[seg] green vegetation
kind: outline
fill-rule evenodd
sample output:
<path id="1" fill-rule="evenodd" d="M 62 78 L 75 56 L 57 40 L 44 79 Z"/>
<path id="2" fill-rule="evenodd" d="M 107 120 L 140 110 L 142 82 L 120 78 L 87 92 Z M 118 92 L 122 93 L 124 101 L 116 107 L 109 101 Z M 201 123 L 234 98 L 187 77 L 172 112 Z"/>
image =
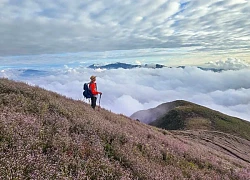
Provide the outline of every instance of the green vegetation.
<path id="1" fill-rule="evenodd" d="M 196 104 L 183 101 L 176 101 L 176 107 L 163 116 L 164 117 L 159 118 L 151 123 L 149 124 L 157 127 L 169 130 L 175 130 L 198 129 L 203 129 L 208 130 L 219 131 L 231 134 L 250 140 L 250 122 L 234 117 L 229 116 L 221 113 L 217 111 L 201 106 Z"/>

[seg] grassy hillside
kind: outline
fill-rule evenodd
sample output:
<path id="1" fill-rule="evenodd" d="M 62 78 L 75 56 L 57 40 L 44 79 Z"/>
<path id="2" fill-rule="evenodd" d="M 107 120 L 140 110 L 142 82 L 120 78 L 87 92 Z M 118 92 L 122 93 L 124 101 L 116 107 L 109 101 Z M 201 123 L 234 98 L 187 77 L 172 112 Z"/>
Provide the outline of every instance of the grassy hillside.
<path id="1" fill-rule="evenodd" d="M 154 121 L 149 124 L 151 125 L 169 130 L 178 130 L 197 129 L 201 129 L 219 131 L 227 133 L 236 135 L 243 138 L 250 140 L 250 122 L 234 117 L 229 116 L 205 107 L 192 103 L 184 101 L 174 101 L 175 106 L 176 107 L 169 111 L 161 117 Z"/>
<path id="2" fill-rule="evenodd" d="M 37 87 L 32 87 L 26 84 L 5 79 L 0 79 L 0 179 L 105 179 L 112 180 L 125 179 L 138 179 L 142 180 L 165 179 L 250 179 L 250 174 L 249 163 L 228 154 L 215 150 L 196 141 L 182 139 L 181 137 L 164 130 L 149 126 L 131 119 L 122 115 L 115 114 L 103 109 L 99 111 L 94 111 L 88 104 L 67 98 L 55 93 L 47 91 Z"/>

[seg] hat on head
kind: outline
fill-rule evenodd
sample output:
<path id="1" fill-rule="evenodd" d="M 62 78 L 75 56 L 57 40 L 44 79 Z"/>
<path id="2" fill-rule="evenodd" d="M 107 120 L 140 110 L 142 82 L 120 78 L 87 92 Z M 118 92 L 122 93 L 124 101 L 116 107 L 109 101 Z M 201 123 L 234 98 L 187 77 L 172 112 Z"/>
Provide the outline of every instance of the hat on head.
<path id="1" fill-rule="evenodd" d="M 93 76 L 93 75 L 89 78 L 92 80 L 96 79 L 96 76 Z"/>

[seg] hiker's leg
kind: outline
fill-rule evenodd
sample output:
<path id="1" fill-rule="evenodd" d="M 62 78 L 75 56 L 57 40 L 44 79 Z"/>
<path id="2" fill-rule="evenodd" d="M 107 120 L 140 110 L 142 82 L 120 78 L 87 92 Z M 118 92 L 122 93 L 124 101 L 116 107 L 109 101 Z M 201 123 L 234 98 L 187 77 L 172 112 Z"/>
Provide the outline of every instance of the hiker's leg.
<path id="1" fill-rule="evenodd" d="M 94 108 L 94 97 L 91 97 L 91 107 Z"/>
<path id="2" fill-rule="evenodd" d="M 94 104 L 93 102 L 94 110 L 96 106 L 97 97 L 94 97 L 94 102 L 93 100 Z"/>
<path id="3" fill-rule="evenodd" d="M 96 106 L 96 102 L 97 98 L 95 97 L 91 97 L 91 106 L 94 110 Z"/>

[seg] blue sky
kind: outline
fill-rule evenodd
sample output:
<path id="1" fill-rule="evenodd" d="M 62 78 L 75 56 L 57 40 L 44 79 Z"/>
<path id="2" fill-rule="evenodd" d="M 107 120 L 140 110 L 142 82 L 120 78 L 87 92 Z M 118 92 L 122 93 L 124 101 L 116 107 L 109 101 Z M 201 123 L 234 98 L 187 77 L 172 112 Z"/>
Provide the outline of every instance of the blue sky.
<path id="1" fill-rule="evenodd" d="M 0 30 L 1 34 L 0 47 L 0 57 L 12 56 L 42 54 L 54 54 L 88 52 L 112 52 L 115 50 L 128 50 L 143 49 L 149 51 L 155 52 L 155 48 L 161 48 L 168 53 L 167 49 L 175 50 L 175 52 L 180 52 L 170 57 L 165 56 L 166 60 L 178 61 L 184 58 L 183 64 L 197 64 L 206 62 L 212 60 L 226 59 L 230 57 L 238 58 L 250 63 L 250 1 L 244 0 L 209 0 L 205 1 L 199 0 L 154 0 L 156 1 L 146 0 L 137 1 L 129 0 L 125 1 L 119 0 L 112 1 L 108 0 L 97 0 L 93 1 L 89 0 L 81 1 L 73 0 L 69 1 L 65 0 L 56 1 L 44 0 L 32 1 L 34 0 L 0 0 Z"/>

